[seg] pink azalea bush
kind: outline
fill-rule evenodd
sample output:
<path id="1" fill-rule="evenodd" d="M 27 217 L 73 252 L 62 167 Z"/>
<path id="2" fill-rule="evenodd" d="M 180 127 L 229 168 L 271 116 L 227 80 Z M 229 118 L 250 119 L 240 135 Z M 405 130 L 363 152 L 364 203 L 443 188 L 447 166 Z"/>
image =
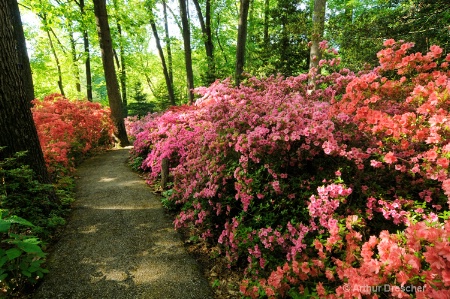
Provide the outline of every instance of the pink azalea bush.
<path id="1" fill-rule="evenodd" d="M 110 112 L 99 104 L 81 100 L 73 101 L 66 98 L 58 94 L 53 94 L 45 97 L 43 100 L 34 100 L 32 110 L 44 156 L 48 169 L 52 174 L 57 175 L 73 170 L 75 160 L 91 150 L 102 147 L 112 145 L 112 140 L 113 126 L 109 116 Z"/>
<path id="2" fill-rule="evenodd" d="M 444 56 L 440 47 L 432 46 L 428 54 L 412 53 L 412 44 L 387 40 L 384 49 L 378 53 L 381 66 L 356 74 L 347 70 L 333 71 L 339 61 L 323 42 L 320 47 L 330 56 L 320 64 L 331 74 L 316 76 L 316 90 L 309 90 L 307 74 L 289 78 L 275 77 L 264 79 L 250 78 L 237 89 L 227 80 L 197 90 L 201 97 L 194 106 L 182 106 L 158 115 L 150 115 L 127 126 L 135 139 L 134 156 L 144 158 L 141 168 L 149 173 L 148 182 L 152 184 L 158 180 L 162 159 L 169 159 L 172 184 L 170 200 L 179 207 L 179 215 L 175 221 L 175 227 L 192 226 L 209 242 L 219 245 L 232 266 L 244 267 L 247 279 L 241 285 L 241 293 L 249 298 L 316 296 L 323 298 L 377 298 L 385 296 L 395 298 L 448 298 L 450 290 L 449 220 L 450 180 L 448 169 L 450 154 L 450 83 L 448 66 L 450 55 Z M 382 287 L 390 286 L 389 293 L 381 292 Z"/>

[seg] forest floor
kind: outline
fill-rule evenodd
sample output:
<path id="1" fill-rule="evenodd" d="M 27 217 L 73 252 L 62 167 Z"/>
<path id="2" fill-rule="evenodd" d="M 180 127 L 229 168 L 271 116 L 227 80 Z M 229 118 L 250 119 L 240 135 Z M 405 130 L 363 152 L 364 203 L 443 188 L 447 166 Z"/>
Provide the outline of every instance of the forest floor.
<path id="1" fill-rule="evenodd" d="M 142 178 L 131 170 L 127 163 L 129 149 L 115 149 L 88 159 L 81 164 L 77 172 L 76 200 L 73 204 L 73 210 L 60 239 L 49 256 L 47 267 L 50 271 L 32 298 L 64 299 L 77 298 L 90 299 L 152 298 L 159 299 L 216 298 L 208 283 L 208 279 L 203 274 L 204 270 L 199 262 L 190 254 L 180 234 L 174 231 L 171 217 L 167 215 L 157 196 L 153 194 Z"/>

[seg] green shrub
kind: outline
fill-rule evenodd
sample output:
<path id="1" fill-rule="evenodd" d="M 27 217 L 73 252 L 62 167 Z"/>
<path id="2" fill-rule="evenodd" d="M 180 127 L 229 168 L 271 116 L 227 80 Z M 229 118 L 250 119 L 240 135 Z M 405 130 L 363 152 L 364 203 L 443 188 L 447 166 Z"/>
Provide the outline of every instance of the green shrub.
<path id="1" fill-rule="evenodd" d="M 34 173 L 27 165 L 23 165 L 22 158 L 25 154 L 24 152 L 16 153 L 14 157 L 0 160 L 0 209 L 5 209 L 9 211 L 11 215 L 16 215 L 33 223 L 32 233 L 37 235 L 42 238 L 46 239 L 50 238 L 56 229 L 60 226 L 65 224 L 64 217 L 69 210 L 70 204 L 73 200 L 73 189 L 74 184 L 72 178 L 61 178 L 54 186 L 50 184 L 43 184 L 36 180 Z M 49 195 L 54 192 L 59 197 L 57 201 L 53 200 Z"/>
<path id="2" fill-rule="evenodd" d="M 19 292 L 28 285 L 33 285 L 49 271 L 41 267 L 45 260 L 46 255 L 42 250 L 42 242 L 36 237 L 28 234 L 35 226 L 25 219 L 13 215 L 9 215 L 8 211 L 0 209 L 0 232 L 2 239 L 0 246 L 0 287 L 3 293 L 7 295 L 11 295 Z"/>

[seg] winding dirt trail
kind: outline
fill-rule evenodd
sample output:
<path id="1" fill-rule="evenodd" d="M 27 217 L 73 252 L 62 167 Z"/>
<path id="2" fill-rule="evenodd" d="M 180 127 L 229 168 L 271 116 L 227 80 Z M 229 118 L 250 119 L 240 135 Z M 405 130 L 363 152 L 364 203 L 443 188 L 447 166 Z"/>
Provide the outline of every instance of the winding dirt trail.
<path id="1" fill-rule="evenodd" d="M 32 298 L 46 298 L 119 299 L 124 298 L 185 299 L 189 298 L 202 299 L 214 298 L 205 278 L 201 274 L 198 264 L 186 252 L 179 236 L 173 229 L 171 221 L 165 214 L 160 202 L 150 191 L 143 180 L 126 165 L 128 148 L 110 151 L 87 160 L 79 167 L 77 175 L 81 178 L 77 181 L 76 201 L 73 206 L 73 211 L 63 234 L 49 258 L 48 267 L 50 272 Z"/>

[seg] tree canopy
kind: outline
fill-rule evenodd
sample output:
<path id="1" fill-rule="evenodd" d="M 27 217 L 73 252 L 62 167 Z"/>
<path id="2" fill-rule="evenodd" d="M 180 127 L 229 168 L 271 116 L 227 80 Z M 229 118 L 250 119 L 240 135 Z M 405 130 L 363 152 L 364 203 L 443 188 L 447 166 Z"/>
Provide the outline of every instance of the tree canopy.
<path id="1" fill-rule="evenodd" d="M 107 3 L 116 67 L 123 100 L 126 106 L 127 97 L 126 88 L 140 84 L 149 95 L 149 104 L 156 109 L 163 109 L 169 105 L 189 102 L 189 88 L 210 85 L 214 80 L 235 76 L 237 67 L 242 68 L 239 73 L 263 76 L 278 74 L 289 76 L 307 72 L 310 66 L 310 42 L 313 38 L 314 26 L 314 1 L 270 0 L 255 0 L 248 4 L 246 40 L 238 36 L 240 16 L 240 2 L 227 0 L 173 1 L 147 0 L 114 0 Z M 30 52 L 31 64 L 36 87 L 36 96 L 41 97 L 51 92 L 64 93 L 71 97 L 92 98 L 97 101 L 105 101 L 106 89 L 93 9 L 93 2 L 88 0 L 20 0 L 19 4 L 23 13 L 29 17 L 25 19 L 25 32 Z M 445 0 L 328 0 L 326 4 L 323 38 L 340 52 L 343 66 L 356 71 L 377 62 L 376 52 L 382 48 L 383 41 L 390 38 L 415 42 L 417 51 L 424 52 L 433 44 L 439 44 L 446 52 L 449 48 L 450 30 L 450 9 Z M 240 38 L 245 44 L 245 54 L 236 55 Z M 193 75 L 186 77 L 186 69 L 192 69 Z M 93 95 L 87 95 L 91 83 Z M 36 22 L 26 21 L 33 15 Z M 186 47 L 191 50 L 191 54 L 186 56 Z M 86 63 L 88 58 L 91 65 L 88 71 Z M 182 20 L 185 9 L 187 20 Z"/>

